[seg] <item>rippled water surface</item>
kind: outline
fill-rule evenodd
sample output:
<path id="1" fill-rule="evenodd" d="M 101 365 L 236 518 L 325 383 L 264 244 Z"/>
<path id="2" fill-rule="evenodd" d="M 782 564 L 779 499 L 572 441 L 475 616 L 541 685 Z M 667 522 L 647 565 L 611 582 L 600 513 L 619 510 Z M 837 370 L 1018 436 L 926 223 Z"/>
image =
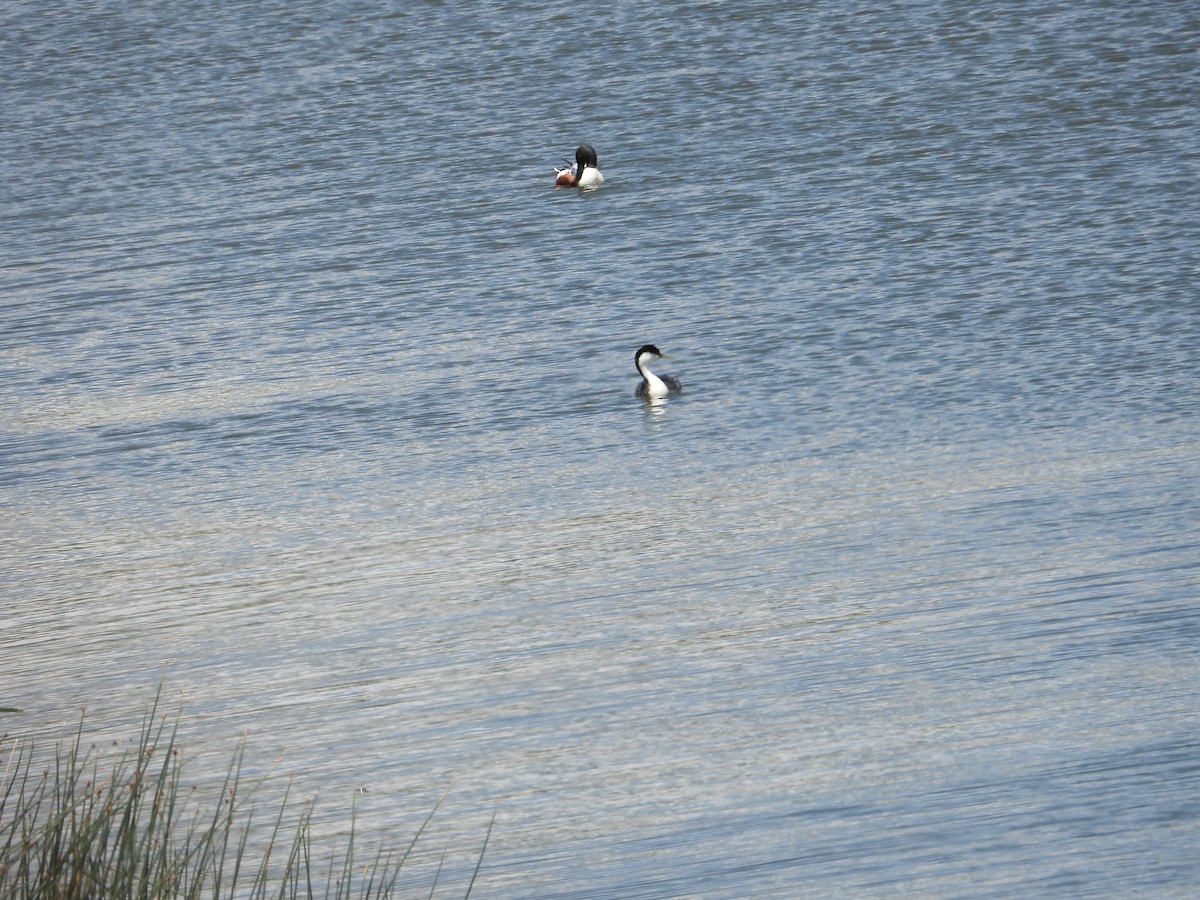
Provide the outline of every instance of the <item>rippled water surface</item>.
<path id="1" fill-rule="evenodd" d="M 1192 896 L 1199 887 L 1200 679 L 1200 192 L 1200 14 L 1186 2 L 568 5 L 326 2 L 126 3 L 15 0 L 1 7 L 0 254 L 0 707 L 0 732 L 47 737 L 86 709 L 101 733 L 129 734 L 163 674 L 194 778 L 218 778 L 243 735 L 249 768 L 288 776 L 303 796 L 319 794 L 317 832 L 344 829 L 353 796 L 361 841 L 407 838 L 448 789 L 410 878 L 421 897 L 446 852 L 435 896 L 462 896 L 492 812 L 496 813 L 475 897 Z M 633 349 L 654 341 L 686 393 L 651 408 L 634 399 Z M 552 189 L 552 166 L 584 139 L 596 145 L 608 183 L 590 194 Z"/>

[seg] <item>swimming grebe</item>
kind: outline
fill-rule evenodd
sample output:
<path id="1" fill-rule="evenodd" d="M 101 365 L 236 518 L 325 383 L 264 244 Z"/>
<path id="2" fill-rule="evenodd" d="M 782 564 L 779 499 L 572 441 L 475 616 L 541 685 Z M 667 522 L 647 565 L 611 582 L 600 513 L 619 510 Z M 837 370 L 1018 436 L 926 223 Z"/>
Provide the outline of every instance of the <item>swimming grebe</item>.
<path id="1" fill-rule="evenodd" d="M 683 386 L 679 380 L 669 375 L 659 376 L 649 370 L 647 363 L 665 358 L 655 345 L 649 344 L 641 347 L 635 354 L 635 365 L 643 380 L 636 388 L 635 395 L 640 398 L 651 399 L 661 399 L 669 394 L 682 392 Z"/>
<path id="2" fill-rule="evenodd" d="M 561 169 L 556 169 L 556 187 L 578 187 L 582 189 L 590 189 L 598 187 L 605 181 L 598 167 L 598 159 L 595 149 L 589 144 L 584 143 L 578 147 L 575 154 L 575 165 Z"/>

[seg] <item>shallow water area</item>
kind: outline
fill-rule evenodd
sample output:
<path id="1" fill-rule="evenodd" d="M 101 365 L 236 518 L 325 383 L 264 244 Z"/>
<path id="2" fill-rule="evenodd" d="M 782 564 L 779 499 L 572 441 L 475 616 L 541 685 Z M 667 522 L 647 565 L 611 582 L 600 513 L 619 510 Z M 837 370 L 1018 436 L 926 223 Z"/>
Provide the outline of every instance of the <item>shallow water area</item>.
<path id="1" fill-rule="evenodd" d="M 446 793 L 404 881 L 415 894 L 463 895 L 493 814 L 496 818 L 473 894 L 490 897 L 1189 896 L 1196 892 L 1200 466 L 1200 255 L 1195 102 L 1200 18 L 1183 4 L 887 4 L 612 7 L 581 30 L 568 9 L 529 2 L 473 12 L 469 29 L 454 5 L 228 4 L 205 11 L 153 1 L 133 8 L 25 0 L 0 10 L 8 175 L 0 192 L 0 588 L 0 708 L 0 732 L 49 740 L 86 714 L 100 737 L 130 737 L 161 678 L 196 783 L 219 783 L 240 740 L 249 774 L 317 802 L 318 838 L 344 837 L 353 807 L 359 842 L 406 841 Z M 650 341 L 672 356 L 654 369 L 683 379 L 684 393 L 652 405 L 635 399 L 634 349 Z M 585 139 L 596 146 L 606 183 L 596 191 L 554 190 L 553 166 Z"/>

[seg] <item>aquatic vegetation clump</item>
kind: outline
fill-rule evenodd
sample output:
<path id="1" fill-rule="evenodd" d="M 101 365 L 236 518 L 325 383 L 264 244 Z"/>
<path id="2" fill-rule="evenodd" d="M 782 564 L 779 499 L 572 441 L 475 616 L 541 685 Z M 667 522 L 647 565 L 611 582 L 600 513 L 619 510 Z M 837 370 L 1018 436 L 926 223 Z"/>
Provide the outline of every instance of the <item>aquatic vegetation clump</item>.
<path id="1" fill-rule="evenodd" d="M 243 747 L 237 748 L 217 798 L 203 803 L 196 787 L 185 787 L 177 742 L 178 722 L 160 714 L 158 697 L 144 718 L 137 741 L 112 755 L 86 743 L 83 716 L 74 734 L 59 741 L 50 761 L 40 765 L 32 744 L 7 736 L 0 740 L 0 896 L 8 900 L 69 900 L 91 898 L 312 898 L 385 898 L 393 896 L 403 866 L 438 809 L 439 801 L 407 844 L 394 851 L 381 846 L 365 863 L 356 859 L 353 827 L 346 847 L 314 868 L 312 826 L 313 803 L 305 801 L 296 810 L 286 792 L 272 820 L 261 828 L 254 827 L 253 787 L 242 786 Z M 474 885 L 492 828 L 489 824 L 466 896 Z"/>

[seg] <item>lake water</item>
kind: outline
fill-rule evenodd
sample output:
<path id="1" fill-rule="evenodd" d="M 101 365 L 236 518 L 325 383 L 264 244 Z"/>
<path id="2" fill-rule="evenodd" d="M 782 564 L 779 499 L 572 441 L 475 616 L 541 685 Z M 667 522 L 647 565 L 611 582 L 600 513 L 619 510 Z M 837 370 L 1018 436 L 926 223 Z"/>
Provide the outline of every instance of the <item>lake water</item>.
<path id="1" fill-rule="evenodd" d="M 361 844 L 406 839 L 448 790 L 409 874 L 418 897 L 447 853 L 435 896 L 462 896 L 492 814 L 497 818 L 473 897 L 1188 897 L 1200 889 L 1200 110 L 1200 13 L 1187 2 L 543 4 L 11 0 L 0 8 L 0 503 L 0 707 L 0 731 L 46 739 L 80 714 L 101 734 L 130 735 L 162 677 L 193 778 L 217 780 L 241 739 L 251 772 L 271 772 L 318 801 L 317 835 L 343 834 L 354 802 Z M 658 343 L 686 392 L 652 408 L 634 399 L 634 349 Z M 584 140 L 595 144 L 608 183 L 588 194 L 552 189 L 552 167 Z"/>

